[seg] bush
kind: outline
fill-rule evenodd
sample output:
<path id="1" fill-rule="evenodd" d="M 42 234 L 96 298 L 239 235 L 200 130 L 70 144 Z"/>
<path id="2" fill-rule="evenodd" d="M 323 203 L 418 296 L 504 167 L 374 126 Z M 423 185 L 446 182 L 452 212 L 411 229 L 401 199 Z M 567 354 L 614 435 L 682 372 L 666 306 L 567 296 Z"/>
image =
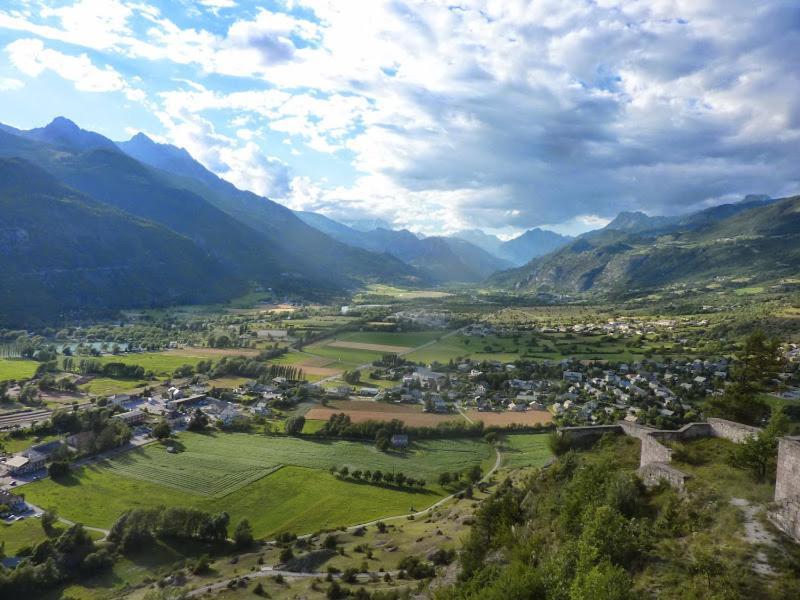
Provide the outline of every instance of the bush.
<path id="1" fill-rule="evenodd" d="M 423 579 L 435 576 L 435 570 L 433 566 L 423 562 L 417 556 L 407 556 L 398 563 L 398 569 L 405 572 L 410 577 L 414 579 Z"/>
<path id="2" fill-rule="evenodd" d="M 280 563 L 286 563 L 294 558 L 294 554 L 291 547 L 287 546 L 282 549 L 279 556 Z"/>
<path id="3" fill-rule="evenodd" d="M 560 456 L 571 450 L 571 443 L 567 435 L 561 435 L 558 431 L 553 431 L 548 436 L 548 447 L 555 456 Z"/>

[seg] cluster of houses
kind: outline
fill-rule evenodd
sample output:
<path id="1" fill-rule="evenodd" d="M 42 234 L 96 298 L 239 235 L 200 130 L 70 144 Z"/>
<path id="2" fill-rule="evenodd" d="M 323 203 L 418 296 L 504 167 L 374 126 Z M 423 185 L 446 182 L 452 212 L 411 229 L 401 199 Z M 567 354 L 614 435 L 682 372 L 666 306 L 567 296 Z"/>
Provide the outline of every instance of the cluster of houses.
<path id="1" fill-rule="evenodd" d="M 483 411 L 548 411 L 568 423 L 594 423 L 621 418 L 634 422 L 643 422 L 645 415 L 678 419 L 691 410 L 696 401 L 709 396 L 722 394 L 729 377 L 731 365 L 726 357 L 712 360 L 695 360 L 663 362 L 644 360 L 630 364 L 623 363 L 599 365 L 593 362 L 570 359 L 537 361 L 539 368 L 546 370 L 546 374 L 519 376 L 524 372 L 530 373 L 534 363 L 473 362 L 468 360 L 434 371 L 429 368 L 404 365 L 385 370 L 386 376 L 397 381 L 399 385 L 377 392 L 375 400 L 425 405 L 425 411 L 446 413 L 455 409 L 455 403 Z M 470 335 L 489 335 L 492 329 L 480 325 L 467 328 Z M 800 395 L 800 389 L 784 386 L 783 396 Z M 782 383 L 790 384 L 797 375 L 785 373 L 781 375 Z M 342 389 L 341 394 L 350 394 L 351 389 Z"/>

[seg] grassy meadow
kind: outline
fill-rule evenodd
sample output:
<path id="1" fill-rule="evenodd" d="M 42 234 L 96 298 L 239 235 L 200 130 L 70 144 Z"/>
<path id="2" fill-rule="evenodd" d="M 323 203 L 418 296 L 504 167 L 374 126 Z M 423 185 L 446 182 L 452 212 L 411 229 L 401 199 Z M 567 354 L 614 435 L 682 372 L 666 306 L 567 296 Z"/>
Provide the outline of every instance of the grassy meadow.
<path id="1" fill-rule="evenodd" d="M 0 359 L 0 381 L 28 379 L 34 375 L 39 364 L 36 361 L 20 359 Z"/>
<path id="2" fill-rule="evenodd" d="M 227 510 L 235 521 L 247 516 L 259 537 L 286 530 L 305 532 L 359 522 L 382 516 L 407 512 L 411 507 L 424 508 L 445 494 L 434 482 L 442 471 L 461 471 L 475 464 L 490 465 L 493 454 L 489 445 L 474 440 L 436 440 L 417 443 L 406 453 L 380 453 L 372 445 L 342 441 L 321 441 L 242 434 L 205 435 L 185 433 L 177 438 L 182 451 L 172 454 L 160 445 L 151 445 L 112 460 L 82 468 L 63 481 L 45 480 L 26 486 L 26 497 L 39 506 L 56 508 L 62 516 L 93 526 L 107 528 L 125 509 L 163 505 L 188 506 L 210 511 Z M 327 472 L 331 466 L 401 472 L 428 480 L 428 490 L 406 490 L 340 480 Z"/>
<path id="3" fill-rule="evenodd" d="M 548 445 L 548 434 L 508 434 L 502 438 L 500 449 L 503 455 L 503 468 L 541 467 L 553 456 Z"/>

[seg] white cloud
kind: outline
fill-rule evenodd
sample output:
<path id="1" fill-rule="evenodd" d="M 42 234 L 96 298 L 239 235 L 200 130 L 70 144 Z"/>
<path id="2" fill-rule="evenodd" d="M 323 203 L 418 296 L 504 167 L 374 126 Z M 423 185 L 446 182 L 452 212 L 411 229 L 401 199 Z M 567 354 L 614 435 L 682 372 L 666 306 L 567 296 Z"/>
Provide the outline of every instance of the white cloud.
<path id="1" fill-rule="evenodd" d="M 0 91 L 15 91 L 24 88 L 24 83 L 18 79 L 5 77 L 0 77 Z"/>
<path id="2" fill-rule="evenodd" d="M 46 70 L 51 70 L 63 78 L 73 82 L 77 90 L 91 92 L 105 92 L 122 90 L 126 88 L 126 83 L 119 73 L 109 66 L 102 68 L 96 67 L 85 53 L 75 57 L 45 47 L 42 41 L 35 39 L 19 39 L 7 45 L 5 49 L 11 63 L 24 74 L 33 77 L 37 77 Z"/>
<path id="3" fill-rule="evenodd" d="M 43 11 L 46 21 L 23 12 L 0 11 L 0 26 L 139 60 L 169 61 L 196 70 L 196 77 L 159 96 L 159 113 L 170 138 L 181 140 L 207 164 L 243 186 L 261 190 L 283 188 L 291 203 L 333 211 L 362 211 L 426 231 L 476 226 L 519 229 L 550 222 L 572 229 L 602 222 L 619 210 L 643 209 L 652 213 L 671 212 L 751 192 L 784 193 L 800 189 L 794 160 L 800 150 L 800 74 L 795 65 L 800 7 L 776 0 L 753 4 L 744 0 L 583 2 L 508 0 L 372 0 L 364 3 L 333 0 L 284 0 L 287 8 L 301 8 L 316 20 L 265 10 L 237 13 L 232 0 L 206 0 L 207 7 L 226 10 L 214 29 L 176 24 L 148 4 L 83 0 Z M 261 155 L 253 145 L 270 134 L 294 147 L 350 156 L 360 176 L 349 186 L 335 187 L 297 175 L 289 189 L 285 166 Z M 37 54 L 37 59 L 18 56 L 23 71 L 89 72 L 100 87 L 118 85 L 108 68 L 95 72 L 84 54 L 65 66 L 63 57 Z M 230 137 L 219 135 L 223 122 L 232 124 Z M 236 85 L 226 86 L 227 77 L 237 78 Z"/>

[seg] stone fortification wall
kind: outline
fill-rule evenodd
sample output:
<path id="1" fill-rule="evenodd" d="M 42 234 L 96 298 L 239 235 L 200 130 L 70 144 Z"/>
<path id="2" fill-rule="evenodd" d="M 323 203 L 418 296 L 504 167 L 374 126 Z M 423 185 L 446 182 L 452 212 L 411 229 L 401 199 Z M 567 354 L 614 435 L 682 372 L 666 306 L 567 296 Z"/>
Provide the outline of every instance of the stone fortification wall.
<path id="1" fill-rule="evenodd" d="M 598 438 L 607 433 L 623 433 L 628 436 L 638 438 L 641 442 L 640 466 L 639 473 L 646 485 L 653 486 L 663 479 L 682 490 L 689 475 L 668 465 L 672 459 L 673 451 L 662 442 L 691 440 L 706 437 L 718 437 L 739 443 L 758 433 L 761 429 L 722 419 L 713 418 L 704 423 L 690 423 L 677 430 L 659 430 L 640 424 L 622 421 L 615 425 L 559 428 L 559 433 L 578 443 Z M 800 496 L 800 437 L 796 442 L 797 452 L 786 453 L 785 470 L 794 474 L 794 485 L 784 484 L 787 490 L 786 494 Z"/>
<path id="2" fill-rule="evenodd" d="M 800 496 L 783 500 L 767 512 L 767 518 L 772 523 L 781 531 L 790 537 L 796 542 L 800 543 Z"/>
<path id="3" fill-rule="evenodd" d="M 658 441 L 653 435 L 646 435 L 641 438 L 641 443 L 640 466 L 644 466 L 653 463 L 670 463 L 672 458 L 672 450 Z"/>
<path id="4" fill-rule="evenodd" d="M 582 441 L 600 437 L 607 433 L 622 433 L 621 426 L 615 425 L 584 426 L 566 427 L 562 427 L 558 429 L 559 435 L 567 437 L 573 441 Z"/>
<path id="5" fill-rule="evenodd" d="M 760 428 L 750 426 L 719 418 L 708 418 L 708 424 L 711 427 L 713 436 L 727 439 L 735 443 L 742 443 L 749 437 L 755 436 L 761 431 Z"/>
<path id="6" fill-rule="evenodd" d="M 774 498 L 775 504 L 767 514 L 768 519 L 779 529 L 797 542 L 800 542 L 800 437 L 784 437 L 779 440 L 775 493 Z"/>
<path id="7" fill-rule="evenodd" d="M 682 491 L 689 476 L 685 473 L 665 463 L 653 462 L 641 467 L 637 472 L 646 487 L 654 487 L 665 481 L 671 486 Z"/>
<path id="8" fill-rule="evenodd" d="M 800 498 L 800 437 L 784 437 L 779 440 L 775 495 L 775 501 L 778 502 L 788 498 Z"/>
<path id="9" fill-rule="evenodd" d="M 650 433 L 657 431 L 656 429 L 643 425 L 626 421 L 620 421 L 619 426 L 627 436 L 641 439 Z"/>

